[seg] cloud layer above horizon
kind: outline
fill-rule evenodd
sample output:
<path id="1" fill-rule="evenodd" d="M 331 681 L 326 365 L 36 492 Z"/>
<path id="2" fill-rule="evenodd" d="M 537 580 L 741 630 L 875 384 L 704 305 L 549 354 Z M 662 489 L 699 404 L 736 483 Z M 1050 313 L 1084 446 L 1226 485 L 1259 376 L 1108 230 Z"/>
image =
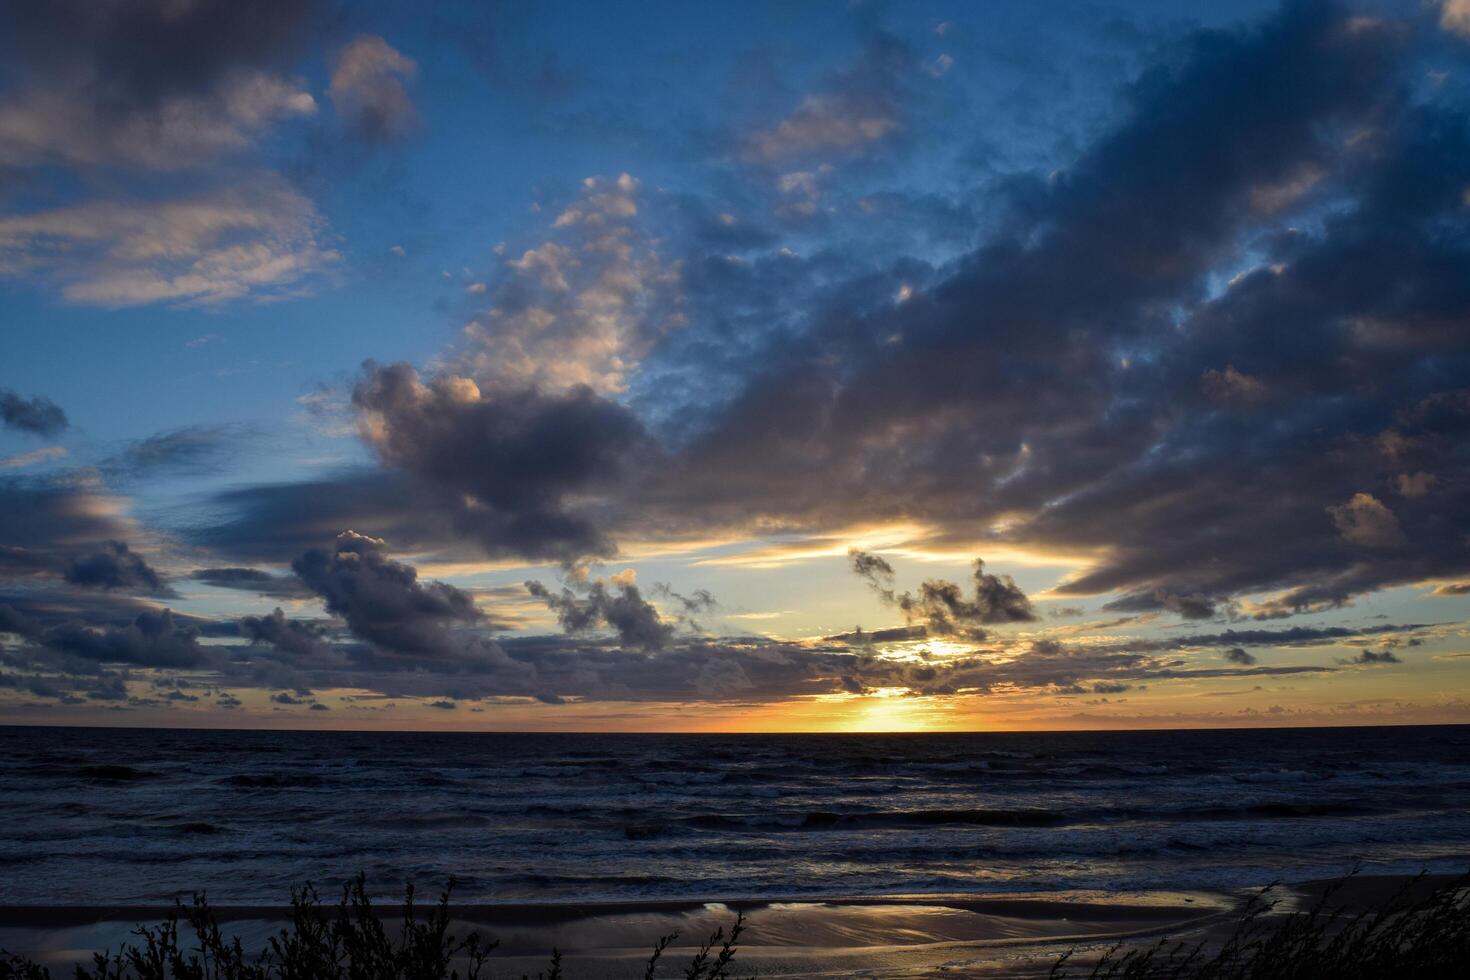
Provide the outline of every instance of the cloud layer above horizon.
<path id="1" fill-rule="evenodd" d="M 714 11 L 681 26 L 713 52 L 698 66 L 645 24 L 567 35 L 555 9 L 440 10 L 423 18 L 322 3 L 130 3 L 17 3 L 0 17 L 0 290 L 15 300 L 0 398 L 0 719 L 286 724 L 781 728 L 1138 725 L 1470 720 L 1470 34 L 1460 5 L 1289 3 L 1159 18 L 1146 7 L 1066 18 L 1032 9 L 812 8 L 787 26 L 763 7 L 724 41 Z M 1006 54 L 1018 38 L 1038 42 L 1030 64 Z M 785 33 L 830 41 L 801 55 Z"/>

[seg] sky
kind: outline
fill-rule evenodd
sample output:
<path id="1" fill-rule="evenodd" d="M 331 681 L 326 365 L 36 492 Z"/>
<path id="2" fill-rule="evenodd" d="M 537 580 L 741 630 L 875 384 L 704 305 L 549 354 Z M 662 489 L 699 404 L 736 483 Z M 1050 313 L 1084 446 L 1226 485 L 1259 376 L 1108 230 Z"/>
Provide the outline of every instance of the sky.
<path id="1" fill-rule="evenodd" d="M 161 0 L 15 0 L 0 7 L 0 724 L 540 730 L 890 731 L 1470 723 L 1470 2 L 465 3 Z"/>

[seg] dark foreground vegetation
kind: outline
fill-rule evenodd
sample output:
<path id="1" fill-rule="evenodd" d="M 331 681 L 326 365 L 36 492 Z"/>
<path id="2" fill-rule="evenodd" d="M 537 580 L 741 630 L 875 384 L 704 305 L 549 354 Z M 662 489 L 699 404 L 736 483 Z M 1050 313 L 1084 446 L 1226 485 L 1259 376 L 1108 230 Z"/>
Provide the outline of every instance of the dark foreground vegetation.
<path id="1" fill-rule="evenodd" d="M 336 909 L 326 909 L 312 885 L 292 892 L 290 921 L 259 953 L 247 954 L 238 938 L 226 940 L 203 894 L 196 894 L 191 905 L 179 904 L 163 923 L 151 929 L 140 925 L 134 931 L 140 942 L 117 951 L 94 954 L 92 967 L 76 966 L 74 980 L 474 980 L 491 978 L 486 962 L 499 943 L 472 933 L 460 937 L 449 932 L 452 880 L 428 915 L 420 916 L 411 883 L 406 889 L 400 928 L 390 929 L 372 906 L 361 873 L 346 885 Z M 730 980 L 736 944 L 745 924 L 738 915 L 727 936 L 722 928 L 709 937 L 687 964 L 671 975 L 693 980 Z M 0 980 L 51 980 L 49 970 L 0 950 Z M 678 936 L 673 934 L 658 939 L 644 968 L 644 980 L 654 980 L 664 951 Z M 547 967 L 535 980 L 564 980 L 560 952 L 552 950 Z M 197 937 L 193 943 L 180 937 L 180 924 L 185 922 Z"/>
<path id="2" fill-rule="evenodd" d="M 1160 978 L 1191 980 L 1383 980 L 1398 978 L 1417 980 L 1470 976 L 1470 879 L 1470 874 L 1429 889 L 1422 875 L 1405 883 L 1385 902 L 1355 911 L 1334 900 L 1352 876 L 1327 889 L 1308 909 L 1282 915 L 1275 914 L 1279 902 L 1272 897 L 1277 886 L 1268 887 L 1250 898 L 1235 929 L 1223 942 L 1162 940 L 1150 946 L 1114 946 L 1089 971 L 1069 972 L 1070 953 L 1057 962 L 1050 973 L 1052 980 L 1085 976 L 1092 980 L 1140 980 Z"/>
<path id="3" fill-rule="evenodd" d="M 1272 886 L 1251 897 L 1229 937 L 1186 942 L 1168 938 L 1147 946 L 1116 945 L 1094 963 L 1078 965 L 1070 952 L 1052 966 L 1050 980 L 1152 980 L 1171 977 L 1180 980 L 1366 980 L 1470 976 L 1470 877 L 1431 887 L 1420 877 L 1408 882 L 1389 900 L 1357 911 L 1334 900 L 1347 878 L 1303 910 L 1282 914 Z M 161 925 L 135 929 L 139 944 L 95 955 L 91 966 L 76 966 L 74 980 L 464 980 L 491 979 L 488 960 L 498 944 L 473 932 L 460 937 L 450 933 L 450 886 L 426 915 L 416 908 L 411 885 L 399 914 L 401 925 L 388 926 L 371 905 L 362 875 L 348 883 L 336 908 L 326 908 L 311 885 L 293 893 L 289 923 L 261 951 L 248 955 L 237 938 L 226 940 L 203 895 L 196 895 L 191 905 L 179 904 Z M 677 934 L 659 938 L 642 970 L 644 980 L 660 976 L 699 980 L 732 980 L 732 965 L 745 920 L 738 915 L 728 934 L 718 929 L 686 964 L 662 964 L 661 958 Z M 0 980 L 50 980 L 50 972 L 28 960 L 0 951 Z M 555 950 L 537 980 L 564 980 L 560 953 Z M 181 925 L 194 934 L 193 942 L 180 936 Z"/>

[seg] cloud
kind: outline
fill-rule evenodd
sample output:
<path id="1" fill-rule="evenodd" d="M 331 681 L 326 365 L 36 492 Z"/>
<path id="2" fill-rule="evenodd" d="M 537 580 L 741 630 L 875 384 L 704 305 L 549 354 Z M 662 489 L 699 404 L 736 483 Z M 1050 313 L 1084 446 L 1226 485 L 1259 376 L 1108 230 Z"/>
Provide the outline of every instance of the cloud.
<path id="1" fill-rule="evenodd" d="M 655 344 L 687 323 L 682 306 L 682 267 L 660 258 L 660 244 L 652 231 L 639 224 L 640 185 L 626 172 L 615 178 L 589 177 L 583 181 L 580 194 L 559 211 L 544 241 L 505 260 L 494 285 L 476 282 L 468 291 L 492 296 L 489 308 L 476 314 L 464 331 L 469 344 L 455 369 L 486 387 L 522 387 L 533 385 L 558 391 L 581 384 L 603 395 L 619 394 Z"/>
<path id="2" fill-rule="evenodd" d="M 313 4 L 275 0 L 244 6 L 218 0 L 203 0 L 182 6 L 165 0 L 141 0 L 124 4 L 60 0 L 45 4 L 9 4 L 0 15 L 0 53 L 4 53 L 13 83 L 0 102 L 0 167 L 121 167 L 168 171 L 197 167 L 221 155 L 243 151 L 276 120 L 315 113 L 315 99 L 279 68 L 314 16 Z"/>
<path id="3" fill-rule="evenodd" d="M 529 324 L 450 353 L 436 374 L 370 364 L 359 380 L 353 404 L 384 471 L 343 473 L 303 485 L 245 488 L 216 498 L 233 515 L 191 535 L 242 562 L 280 561 L 348 526 L 412 549 L 452 549 L 471 542 L 487 553 L 571 562 L 614 553 L 618 539 L 670 540 L 782 533 L 825 536 L 902 517 L 920 527 L 913 544 L 937 551 L 994 547 L 1087 557 L 1055 597 L 1109 595 L 1113 607 L 1207 618 L 1241 607 L 1269 617 L 1331 608 L 1385 585 L 1457 579 L 1470 572 L 1466 461 L 1456 448 L 1470 431 L 1470 404 L 1456 384 L 1466 353 L 1451 326 L 1470 314 L 1470 242 L 1463 227 L 1470 158 L 1461 94 L 1449 88 L 1423 100 L 1402 100 L 1397 81 L 1417 57 L 1409 23 L 1357 22 L 1330 4 L 1291 5 L 1254 25 L 1181 34 L 1122 94 L 1119 116 L 1052 173 L 1009 175 L 978 245 L 943 268 L 912 262 L 882 277 L 847 261 L 836 247 L 817 257 L 686 255 L 678 277 L 689 326 L 660 333 L 651 348 L 573 330 L 571 368 L 594 383 L 577 389 Z M 495 310 L 563 313 L 549 299 L 586 290 L 587 246 L 658 204 L 630 180 L 598 180 L 559 212 L 553 229 L 486 291 Z M 979 601 L 958 586 L 909 595 L 916 621 Z M 1250 202 L 1307 172 L 1320 174 L 1310 193 L 1262 211 Z M 712 248 L 692 207 L 681 205 L 690 247 Z M 1327 216 L 1308 213 L 1317 199 L 1343 202 Z"/>
<path id="4" fill-rule="evenodd" d="M 73 558 L 64 574 L 65 580 L 72 584 L 88 588 L 119 589 L 159 594 L 168 592 L 160 576 L 123 541 L 108 541 L 102 550 Z"/>
<path id="5" fill-rule="evenodd" d="M 1414 498 L 1425 496 L 1433 490 L 1437 482 L 1433 474 L 1422 472 L 1400 474 L 1395 477 L 1394 484 L 1395 488 L 1400 495 L 1405 497 Z"/>
<path id="6" fill-rule="evenodd" d="M 920 69 L 914 52 L 892 35 L 878 34 L 869 39 L 860 58 L 854 64 L 828 81 L 821 90 L 808 95 L 790 115 L 764 130 L 751 134 L 745 142 L 743 152 L 747 160 L 768 164 L 794 157 L 829 154 L 855 154 L 898 133 L 904 126 L 904 108 L 911 79 Z"/>
<path id="7" fill-rule="evenodd" d="M 1440 24 L 1445 31 L 1470 39 L 1470 0 L 1444 0 L 1441 7 Z"/>
<path id="8" fill-rule="evenodd" d="M 56 164 L 77 167 L 115 166 L 162 171 L 182 170 L 204 165 L 214 157 L 246 151 L 273 122 L 292 117 L 309 117 L 317 111 L 314 98 L 292 82 L 262 73 L 235 78 L 206 96 L 182 96 L 154 105 L 138 107 L 120 116 L 74 92 L 33 91 L 0 103 L 0 165 L 21 169 Z"/>
<path id="9" fill-rule="evenodd" d="M 1232 663 L 1238 664 L 1244 666 L 1251 666 L 1257 663 L 1257 658 L 1248 652 L 1243 647 L 1230 647 L 1224 654 L 1225 659 Z"/>
<path id="10" fill-rule="evenodd" d="M 1336 626 L 1307 627 L 1301 626 L 1275 630 L 1259 629 L 1236 630 L 1231 628 L 1217 634 L 1197 634 L 1175 638 L 1170 645 L 1175 648 L 1184 649 L 1213 646 L 1292 646 L 1311 645 L 1358 637 L 1409 632 L 1425 628 L 1422 624 L 1386 624 L 1360 629 Z"/>
<path id="11" fill-rule="evenodd" d="M 1216 615 L 1218 600 L 1201 593 L 1181 593 L 1163 587 L 1130 594 L 1104 604 L 1104 609 L 1131 612 L 1148 612 L 1163 610 L 1173 612 L 1185 619 L 1195 620 L 1212 618 Z"/>
<path id="12" fill-rule="evenodd" d="M 68 420 L 63 410 L 51 400 L 38 396 L 27 399 L 7 388 L 0 388 L 0 421 L 7 428 L 44 436 L 54 436 L 67 428 Z"/>
<path id="13" fill-rule="evenodd" d="M 252 592 L 259 595 L 292 598 L 303 598 L 315 594 L 296 578 L 276 575 L 258 569 L 237 567 L 201 568 L 191 574 L 191 578 L 217 588 Z"/>
<path id="14" fill-rule="evenodd" d="M 1206 370 L 1202 376 L 1202 387 L 1206 395 L 1213 400 L 1222 403 L 1239 403 L 1248 404 L 1261 401 L 1266 398 L 1268 391 L 1264 383 L 1258 379 L 1238 371 L 1232 366 L 1228 365 L 1223 371 L 1211 368 Z"/>
<path id="15" fill-rule="evenodd" d="M 1399 546 L 1407 542 L 1393 511 L 1369 493 L 1357 493 L 1346 503 L 1326 508 L 1343 539 L 1353 544 L 1373 548 L 1387 548 Z"/>
<path id="16" fill-rule="evenodd" d="M 134 442 L 118 453 L 102 461 L 98 466 L 113 476 L 128 477 L 161 470 L 195 472 L 202 472 L 217 467 L 224 458 L 234 455 L 247 433 L 240 426 L 194 425 L 162 432 Z"/>
<path id="17" fill-rule="evenodd" d="M 525 586 L 530 594 L 544 601 L 548 608 L 555 612 L 563 629 L 572 634 L 583 633 L 604 626 L 614 629 L 621 645 L 652 651 L 661 649 L 673 635 L 673 626 L 662 621 L 655 607 L 643 598 L 631 576 L 614 576 L 611 590 L 606 582 L 598 580 L 582 585 L 579 595 L 565 587 L 559 594 L 551 592 L 540 581 L 526 581 Z"/>
<path id="18" fill-rule="evenodd" d="M 0 458 L 0 470 L 11 469 L 20 469 L 66 457 L 69 453 L 64 447 L 52 446 Z"/>
<path id="19" fill-rule="evenodd" d="M 1380 652 L 1376 652 L 1365 648 L 1356 658 L 1337 660 L 1339 664 L 1348 665 L 1368 666 L 1382 664 L 1397 664 L 1403 662 L 1392 651 L 1386 649 Z"/>
<path id="20" fill-rule="evenodd" d="M 1413 23 L 1351 21 L 1332 5 L 1294 4 L 1254 26 L 1187 33 L 1124 91 L 1119 116 L 1048 173 L 1009 173 L 987 198 L 981 242 L 946 264 L 898 258 L 879 270 L 842 245 L 783 255 L 762 235 L 735 236 L 740 206 L 679 204 L 678 242 L 658 243 L 658 266 L 640 264 L 654 243 L 640 222 L 673 201 L 623 178 L 596 179 L 560 209 L 545 235 L 484 279 L 489 310 L 432 371 L 368 364 L 354 385 L 353 408 L 380 466 L 339 471 L 307 483 L 228 489 L 210 499 L 224 514 L 182 532 L 223 566 L 287 561 L 341 623 L 291 622 L 283 613 L 220 624 L 247 639 L 219 669 L 230 685 L 275 690 L 342 685 L 415 697 L 748 701 L 903 689 L 924 697 L 1018 693 L 1063 698 L 1179 679 L 1327 674 L 1346 664 L 1257 664 L 1248 649 L 1348 642 L 1417 627 L 1257 629 L 1146 639 L 1026 642 L 984 627 L 1036 618 L 1016 583 L 977 564 L 972 583 L 935 580 L 902 592 L 884 558 L 859 552 L 852 567 L 915 628 L 839 635 L 810 643 L 683 635 L 628 578 L 532 589 L 566 627 L 563 636 L 485 639 L 491 626 L 464 591 L 424 582 L 385 548 L 552 559 L 571 569 L 628 539 L 681 541 L 775 534 L 843 541 L 844 530 L 903 520 L 916 528 L 906 545 L 939 553 L 1083 556 L 1053 596 L 1108 595 L 1112 608 L 1171 612 L 1186 619 L 1323 610 L 1387 585 L 1465 579 L 1470 398 L 1462 325 L 1470 311 L 1470 240 L 1463 197 L 1470 175 L 1464 93 L 1451 86 L 1407 97 L 1401 83 L 1418 67 Z M 125 539 L 124 504 L 93 488 L 0 484 L 2 565 L 29 586 L 99 542 Z M 835 85 L 771 126 L 770 175 L 816 173 L 817 156 L 863 155 L 903 130 L 902 86 L 871 104 L 894 109 L 897 126 L 866 142 L 822 126 L 842 100 Z M 883 651 L 934 634 L 971 638 L 971 650 L 922 662 Z M 123 629 L 120 598 L 96 595 L 95 632 Z M 216 580 L 275 589 L 266 572 Z M 953 208 L 969 240 L 982 209 Z M 649 289 L 644 267 L 678 287 Z M 1312 173 L 1307 191 L 1281 194 Z"/>
<path id="21" fill-rule="evenodd" d="M 1038 618 L 1029 600 L 1009 575 L 986 574 L 983 559 L 974 559 L 974 598 L 967 600 L 961 586 L 944 580 L 930 580 L 923 582 L 917 593 L 907 592 L 896 594 L 892 588 L 893 568 L 881 557 L 853 548 L 849 553 L 849 566 L 853 572 L 866 580 L 881 600 L 902 610 L 909 623 L 922 625 L 929 635 L 942 636 L 963 635 L 979 640 L 987 636 L 981 625 L 1034 621 Z"/>
<path id="22" fill-rule="evenodd" d="M 880 556 L 852 548 L 848 554 L 851 571 L 869 582 L 869 586 L 882 593 L 885 588 L 890 596 L 894 573 L 892 566 Z"/>
<path id="23" fill-rule="evenodd" d="M 414 567 L 387 558 L 382 541 L 347 530 L 338 536 L 332 550 L 312 549 L 299 556 L 291 565 L 302 582 L 323 598 L 328 611 L 344 619 L 351 633 L 389 654 L 424 661 L 450 662 L 450 666 L 491 668 L 505 663 L 503 655 L 495 644 L 479 636 L 456 631 L 456 627 L 477 626 L 484 618 L 469 594 L 442 582 L 419 583 Z"/>
<path id="24" fill-rule="evenodd" d="M 322 241 L 324 225 L 311 202 L 289 186 L 271 179 L 193 197 L 154 201 L 97 201 L 46 211 L 0 217 L 0 276 L 38 277 L 57 282 L 65 299 L 76 304 L 123 307 L 162 302 L 209 306 L 245 298 L 274 299 L 308 288 L 313 279 L 332 268 L 341 257 Z"/>
<path id="25" fill-rule="evenodd" d="M 0 606 L 0 632 L 11 632 L 47 650 L 92 662 L 166 668 L 193 668 L 205 665 L 211 658 L 205 649 L 198 644 L 199 629 L 191 624 L 178 622 L 170 610 L 140 612 L 131 623 L 121 626 L 94 626 L 76 621 L 67 621 L 44 629 L 38 621 L 19 613 L 12 606 Z"/>
<path id="26" fill-rule="evenodd" d="M 278 606 L 269 616 L 245 616 L 239 621 L 241 635 L 252 644 L 268 644 L 278 651 L 296 657 L 298 662 L 325 658 L 333 659 L 334 650 L 324 638 L 321 630 L 299 621 L 288 620 Z"/>
<path id="27" fill-rule="evenodd" d="M 125 517 L 126 501 L 86 481 L 11 478 L 0 478 L 0 566 L 0 581 L 39 576 L 60 577 L 75 558 L 90 551 L 112 552 L 115 544 L 132 538 L 138 529 Z"/>
<path id="28" fill-rule="evenodd" d="M 1410 64 L 1412 23 L 1356 22 L 1332 4 L 1291 4 L 1256 25 L 1187 34 L 1126 90 L 1121 118 L 1052 174 L 1009 178 L 1000 204 L 1007 209 L 978 246 L 896 305 L 892 285 L 871 301 L 856 281 L 742 354 L 736 394 L 694 408 L 679 445 L 640 500 L 649 528 L 702 524 L 729 534 L 772 527 L 820 536 L 901 516 L 924 524 L 923 547 L 974 547 L 977 541 L 1092 558 L 1055 589 L 1058 597 L 1116 594 L 1125 606 L 1204 618 L 1240 596 L 1274 591 L 1281 613 L 1327 608 L 1363 591 L 1466 572 L 1467 509 L 1436 493 L 1384 503 L 1384 488 L 1397 472 L 1429 473 L 1440 487 L 1460 486 L 1466 460 L 1453 449 L 1470 429 L 1470 413 L 1443 364 L 1463 364 L 1464 342 L 1450 325 L 1470 314 L 1463 190 L 1470 182 L 1470 145 L 1459 92 L 1406 103 L 1395 81 Z M 1255 193 L 1301 174 L 1307 167 L 1323 174 L 1311 195 L 1266 214 L 1248 205 Z M 1328 220 L 1302 220 L 1319 193 L 1348 203 Z M 1372 131 L 1371 149 L 1340 134 Z M 1231 411 L 1265 400 L 1273 411 Z M 1283 347 L 1282 322 L 1297 325 Z"/>
<path id="29" fill-rule="evenodd" d="M 643 427 L 626 408 L 602 398 L 586 387 L 575 387 L 562 394 L 546 394 L 534 388 L 483 391 L 469 378 L 445 374 L 424 383 L 408 364 L 381 366 L 369 363 L 353 394 L 364 437 L 385 463 L 440 488 L 451 501 L 456 525 L 475 535 L 487 552 L 571 561 L 590 555 L 609 555 L 613 548 L 588 510 L 572 502 L 611 487 L 644 444 Z"/>
<path id="30" fill-rule="evenodd" d="M 374 35 L 360 35 L 345 46 L 334 60 L 328 93 L 339 115 L 364 139 L 389 141 L 403 139 L 417 132 L 422 124 L 404 85 L 404 81 L 412 79 L 418 70 L 416 62 L 397 51 L 382 38 Z"/>

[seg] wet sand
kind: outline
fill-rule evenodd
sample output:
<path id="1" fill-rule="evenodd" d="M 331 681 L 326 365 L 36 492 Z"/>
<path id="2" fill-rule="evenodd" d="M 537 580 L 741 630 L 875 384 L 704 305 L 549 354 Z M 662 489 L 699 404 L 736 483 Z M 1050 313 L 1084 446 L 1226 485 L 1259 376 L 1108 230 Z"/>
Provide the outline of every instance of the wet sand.
<path id="1" fill-rule="evenodd" d="M 1193 941 L 1222 939 L 1229 934 L 1251 890 L 1227 892 L 1056 892 L 1043 894 L 898 896 L 826 900 L 484 905 L 456 906 L 452 933 L 475 931 L 501 941 L 491 961 L 496 974 L 534 973 L 545 966 L 550 949 L 561 949 L 568 976 L 593 980 L 640 976 L 650 947 L 658 937 L 678 932 L 662 963 L 670 976 L 718 926 L 728 928 L 740 911 L 747 920 L 737 959 L 742 976 L 752 972 L 763 978 L 855 977 L 876 980 L 922 977 L 1045 977 L 1058 956 L 1074 949 L 1077 964 L 1091 960 L 1120 940 L 1150 941 L 1164 935 Z M 166 908 L 0 906 L 0 948 L 31 957 L 61 975 L 93 952 L 129 943 L 136 924 L 158 922 Z M 1332 887 L 1331 906 L 1376 907 L 1400 893 L 1410 879 L 1396 876 L 1359 876 L 1346 882 L 1314 881 L 1279 889 L 1274 895 L 1283 913 L 1310 904 Z M 286 910 L 278 907 L 224 907 L 214 910 L 229 934 L 238 935 L 248 949 L 259 949 L 286 921 Z M 1447 880 L 1437 875 L 1412 886 L 1411 898 Z"/>
<path id="2" fill-rule="evenodd" d="M 591 979 L 639 976 L 651 945 L 658 937 L 678 932 L 680 938 L 664 955 L 668 970 L 692 954 L 699 942 L 743 912 L 747 923 L 736 962 L 763 977 L 870 977 L 1043 975 L 1057 956 L 1076 945 L 1104 947 L 1121 938 L 1197 930 L 1228 919 L 1239 905 L 1239 895 L 1204 892 L 1156 892 L 1119 895 L 1076 892 L 1001 896 L 929 895 L 811 901 L 456 906 L 454 933 L 475 930 L 501 940 L 494 958 L 497 973 L 543 969 L 549 949 L 560 948 L 570 976 Z M 129 943 L 135 924 L 159 921 L 164 908 L 0 907 L 0 947 L 31 957 L 61 973 L 93 951 Z M 217 908 L 218 918 L 250 948 L 258 948 L 286 921 L 283 908 Z"/>

